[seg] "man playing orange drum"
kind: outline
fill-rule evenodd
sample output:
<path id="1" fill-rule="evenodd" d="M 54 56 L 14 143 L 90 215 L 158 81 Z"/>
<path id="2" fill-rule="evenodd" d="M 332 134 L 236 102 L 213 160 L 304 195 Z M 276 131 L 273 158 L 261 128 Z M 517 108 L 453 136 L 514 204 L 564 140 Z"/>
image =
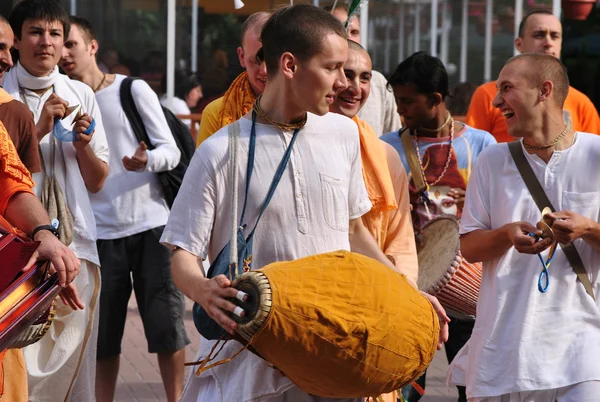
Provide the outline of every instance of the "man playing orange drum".
<path id="1" fill-rule="evenodd" d="M 564 102 L 569 92 L 569 83 L 565 68 L 557 58 L 537 53 L 527 53 L 512 58 L 506 63 L 497 80 L 498 92 L 493 103 L 506 117 L 509 134 L 521 139 L 518 143 L 493 145 L 482 152 L 468 186 L 461 224 L 461 251 L 468 261 L 483 261 L 483 275 L 477 308 L 477 319 L 472 337 L 456 357 L 449 371 L 449 380 L 453 383 L 466 385 L 469 401 L 478 402 L 522 401 L 527 402 L 600 401 L 600 282 L 598 278 L 600 255 L 600 176 L 594 172 L 600 157 L 600 137 L 575 131 L 563 119 Z M 548 228 L 545 236 L 535 227 L 549 203 L 557 210 L 544 219 Z M 553 239 L 561 245 L 553 252 L 551 267 L 548 260 L 555 245 Z M 529 188 L 536 180 L 539 188 L 530 193 Z M 572 257 L 574 253 L 580 261 L 571 265 Z M 548 201 L 533 201 L 545 195 Z M 530 175 L 521 175 L 520 170 L 527 170 Z"/>
<path id="2" fill-rule="evenodd" d="M 439 59 L 418 51 L 400 64 L 390 78 L 389 83 L 395 95 L 399 113 L 403 118 L 408 131 L 392 132 L 384 135 L 380 138 L 394 147 L 397 151 L 407 169 L 416 169 L 408 163 L 411 153 L 418 160 L 417 171 L 411 170 L 410 191 L 410 198 L 413 209 L 413 223 L 415 231 L 418 235 L 427 224 L 440 216 L 449 215 L 460 217 L 463 208 L 464 194 L 471 171 L 472 163 L 484 148 L 496 141 L 489 133 L 474 129 L 462 123 L 454 121 L 446 108 L 445 99 L 449 92 L 447 72 Z M 451 360 L 468 338 L 473 326 L 473 320 L 464 316 L 454 316 L 450 324 L 450 337 L 446 345 L 447 358 Z M 416 187 L 418 174 L 424 178 L 426 189 L 422 192 Z M 410 402 L 420 398 L 408 388 L 403 391 Z M 410 148 L 406 149 L 401 137 L 410 134 Z M 464 389 L 459 389 L 461 401 L 465 400 Z M 424 388 L 424 375 L 418 383 Z M 447 261 L 449 269 L 451 261 Z"/>
<path id="3" fill-rule="evenodd" d="M 208 104 L 203 111 L 196 143 L 197 147 L 210 136 L 223 127 L 237 120 L 250 111 L 255 100 L 264 90 L 267 78 L 265 63 L 257 60 L 256 54 L 262 46 L 260 39 L 260 31 L 271 14 L 267 12 L 258 12 L 249 16 L 242 26 L 241 35 L 241 45 L 237 50 L 239 61 L 242 67 L 247 69 L 235 79 L 223 96 Z"/>
<path id="4" fill-rule="evenodd" d="M 0 226 L 7 231 L 23 236 L 28 236 L 41 243 L 25 268 L 29 268 L 38 260 L 50 260 L 54 269 L 59 273 L 59 282 L 65 289 L 60 295 L 64 302 L 74 309 L 80 309 L 84 307 L 78 297 L 76 289 L 71 283 L 79 271 L 79 261 L 75 256 L 72 251 L 62 244 L 55 235 L 48 216 L 42 205 L 32 192 L 33 182 L 29 173 L 19 159 L 15 148 L 2 123 L 0 121 Z M 3 391 L 2 398 L 13 402 L 27 401 L 27 375 L 21 350 L 10 349 L 0 354 L 0 387 Z"/>
<path id="5" fill-rule="evenodd" d="M 330 107 L 330 111 L 350 118 L 358 125 L 361 145 L 361 157 L 363 169 L 363 176 L 373 208 L 362 217 L 363 222 L 378 243 L 381 249 L 395 265 L 398 271 L 407 276 L 415 284 L 417 280 L 418 266 L 414 234 L 410 217 L 408 186 L 406 172 L 396 151 L 388 144 L 380 140 L 371 127 L 357 116 L 357 113 L 366 102 L 370 94 L 372 65 L 370 56 L 362 46 L 349 39 L 348 59 L 344 65 L 344 72 L 349 86 L 339 93 Z"/>
<path id="6" fill-rule="evenodd" d="M 559 19 L 548 11 L 540 10 L 528 14 L 521 22 L 519 27 L 518 36 L 515 40 L 515 46 L 520 53 L 536 52 L 548 54 L 560 59 L 562 40 L 562 26 Z M 476 90 L 471 100 L 467 115 L 466 123 L 473 127 L 490 132 L 498 142 L 514 141 L 514 137 L 509 134 L 505 118 L 500 111 L 491 104 L 497 92 L 496 82 L 493 81 L 482 85 Z M 600 133 L 600 118 L 594 105 L 586 95 L 570 86 L 564 106 L 564 120 L 570 122 L 573 129 L 585 132 Z"/>
<path id="7" fill-rule="evenodd" d="M 252 270 L 276 261 L 285 261 L 336 250 L 352 250 L 373 258 L 394 269 L 360 219 L 372 206 L 362 178 L 360 159 L 360 141 L 356 124 L 346 117 L 327 112 L 338 91 L 347 87 L 343 67 L 347 58 L 348 46 L 344 27 L 326 11 L 310 5 L 296 5 L 278 10 L 266 23 L 261 34 L 268 77 L 264 93 L 257 100 L 252 111 L 237 122 L 240 129 L 238 175 L 240 192 L 238 198 L 243 203 L 249 148 L 255 143 L 254 179 L 249 183 L 244 236 L 252 229 L 277 169 L 282 172 L 281 179 L 253 239 Z M 172 262 L 173 279 L 186 295 L 200 304 L 210 317 L 231 334 L 237 326 L 224 311 L 234 312 L 235 306 L 225 298 L 236 297 L 237 292 L 223 274 L 207 280 L 202 272 L 200 259 L 214 259 L 229 241 L 232 218 L 238 220 L 241 212 L 234 218 L 231 211 L 231 182 L 223 166 L 228 163 L 228 129 L 224 128 L 203 143 L 196 152 L 173 208 L 161 241 L 175 250 Z M 243 350 L 232 364 L 223 364 L 196 375 L 192 374 L 184 391 L 182 401 L 223 401 L 308 402 L 329 400 L 306 394 L 265 361 Z M 240 349 L 235 343 L 227 343 L 218 356 L 227 359 Z M 205 357 L 215 343 L 201 340 L 199 357 Z M 290 154 L 289 162 L 278 169 L 282 153 Z"/>

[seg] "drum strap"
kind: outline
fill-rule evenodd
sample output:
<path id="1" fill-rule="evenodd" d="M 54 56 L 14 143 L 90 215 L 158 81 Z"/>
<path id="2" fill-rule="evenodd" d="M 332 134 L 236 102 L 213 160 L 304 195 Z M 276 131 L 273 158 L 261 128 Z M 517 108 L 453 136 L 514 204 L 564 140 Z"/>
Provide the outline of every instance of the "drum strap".
<path id="1" fill-rule="evenodd" d="M 411 173 L 412 179 L 417 193 L 422 193 L 428 188 L 420 165 L 419 156 L 417 153 L 408 128 L 399 129 L 399 133 Z"/>
<path id="2" fill-rule="evenodd" d="M 545 207 L 549 207 L 554 213 L 555 210 L 538 180 L 533 171 L 523 152 L 520 141 L 515 141 L 508 144 L 511 155 L 533 199 L 541 212 Z M 595 300 L 592 286 L 580 256 L 573 243 L 565 244 L 560 245 L 566 257 L 580 281 L 583 285 L 587 293 Z"/>

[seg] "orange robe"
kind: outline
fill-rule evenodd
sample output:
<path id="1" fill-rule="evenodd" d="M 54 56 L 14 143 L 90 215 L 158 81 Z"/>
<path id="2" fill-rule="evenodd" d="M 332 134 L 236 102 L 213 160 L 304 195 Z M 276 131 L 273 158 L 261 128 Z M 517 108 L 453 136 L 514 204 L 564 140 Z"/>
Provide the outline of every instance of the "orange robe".
<path id="1" fill-rule="evenodd" d="M 4 126 L 0 121 L 0 224 L 6 229 L 18 233 L 16 229 L 3 217 L 12 196 L 19 192 L 27 192 L 32 194 L 33 181 L 28 171 L 22 164 Z M 21 349 L 8 349 L 0 354 L 0 401 L 15 402 L 27 401 L 27 374 Z"/>
<path id="2" fill-rule="evenodd" d="M 207 105 L 203 111 L 195 147 L 199 147 L 202 142 L 223 127 L 239 119 L 250 111 L 256 98 L 251 88 L 247 72 L 243 71 L 233 82 L 223 97 L 217 99 Z"/>
<path id="3" fill-rule="evenodd" d="M 380 140 L 368 124 L 355 116 L 353 120 L 357 123 L 360 135 L 361 151 L 361 159 L 363 167 L 363 176 L 373 208 L 362 217 L 363 222 L 376 241 L 383 252 L 408 279 L 416 283 L 418 274 L 418 265 L 415 241 L 410 210 L 407 174 L 399 156 L 392 146 Z"/>
<path id="4" fill-rule="evenodd" d="M 505 117 L 501 113 L 499 109 L 492 106 L 492 102 L 497 93 L 496 81 L 492 81 L 478 87 L 472 97 L 466 118 L 466 123 L 472 127 L 490 132 L 496 138 L 497 142 L 510 142 L 516 139 L 509 134 Z M 570 86 L 564 106 L 564 110 L 570 118 L 573 130 L 596 134 L 600 134 L 600 118 L 596 109 L 591 101 L 586 95 Z"/>

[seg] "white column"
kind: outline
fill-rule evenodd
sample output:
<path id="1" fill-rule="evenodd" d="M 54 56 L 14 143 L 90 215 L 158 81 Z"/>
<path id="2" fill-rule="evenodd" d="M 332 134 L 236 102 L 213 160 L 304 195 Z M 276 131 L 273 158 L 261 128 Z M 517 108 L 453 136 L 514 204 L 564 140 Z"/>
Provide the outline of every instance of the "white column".
<path id="1" fill-rule="evenodd" d="M 192 20 L 191 25 L 192 23 L 191 36 L 191 57 L 190 68 L 192 73 L 197 73 L 197 59 L 198 37 L 198 0 L 192 0 Z"/>
<path id="2" fill-rule="evenodd" d="M 319 0 L 313 0 L 313 5 L 317 7 L 319 7 Z"/>
<path id="3" fill-rule="evenodd" d="M 485 37 L 484 60 L 484 82 L 488 82 L 491 81 L 491 68 L 492 46 L 492 42 L 493 8 L 493 0 L 486 0 L 486 18 Z"/>
<path id="4" fill-rule="evenodd" d="M 446 68 L 447 68 L 448 64 L 449 34 L 452 23 L 450 16 L 452 14 L 448 12 L 449 3 L 448 0 L 442 0 L 442 24 L 441 43 L 441 47 L 440 58 Z"/>
<path id="5" fill-rule="evenodd" d="M 390 54 L 391 42 L 390 38 L 392 21 L 392 5 L 391 2 L 388 6 L 388 16 L 383 19 L 385 23 L 385 27 L 384 50 L 384 72 L 387 74 L 390 70 L 389 71 L 390 65 Z"/>
<path id="6" fill-rule="evenodd" d="M 70 14 L 72 15 L 76 15 L 77 9 L 76 11 L 77 5 L 77 0 L 71 0 L 70 3 Z"/>
<path id="7" fill-rule="evenodd" d="M 404 57 L 405 49 L 405 14 L 406 8 L 404 3 L 402 0 L 399 6 L 400 14 L 399 28 L 398 49 L 398 65 L 404 60 L 405 56 Z"/>
<path id="8" fill-rule="evenodd" d="M 368 50 L 369 30 L 369 16 L 368 3 L 360 7 L 360 42 L 363 47 Z"/>
<path id="9" fill-rule="evenodd" d="M 460 82 L 467 82 L 467 65 L 468 43 L 468 0 L 462 0 L 461 38 L 460 57 Z"/>
<path id="10" fill-rule="evenodd" d="M 174 85 L 175 63 L 175 40 L 176 18 L 176 0 L 168 0 L 167 5 L 167 68 L 166 72 L 167 76 L 166 78 L 167 90 L 166 94 L 167 98 L 167 106 L 171 108 L 174 94 Z"/>
<path id="11" fill-rule="evenodd" d="M 431 11 L 430 34 L 430 54 L 435 57 L 437 57 L 437 44 L 438 22 L 438 0 L 432 0 L 431 5 Z"/>
<path id="12" fill-rule="evenodd" d="M 371 56 L 373 63 L 377 63 L 376 62 L 378 55 L 378 49 L 377 42 L 375 36 L 376 29 L 377 23 L 377 19 L 370 21 L 367 26 L 370 28 L 368 32 L 369 33 L 367 42 L 371 43 Z M 361 28 L 361 46 L 362 44 L 362 33 L 363 31 L 361 26 Z"/>
<path id="13" fill-rule="evenodd" d="M 514 32 L 514 38 L 516 39 L 518 36 L 518 31 L 520 23 L 523 18 L 523 0 L 515 0 L 515 11 Z M 519 53 L 515 46 L 514 49 L 513 53 L 514 55 L 518 55 Z"/>
<path id="14" fill-rule="evenodd" d="M 418 52 L 420 49 L 420 18 L 421 6 L 418 1 L 415 4 L 415 13 L 414 34 L 414 52 Z"/>
<path id="15" fill-rule="evenodd" d="M 561 15 L 561 0 L 553 0 L 552 7 L 552 11 L 555 16 L 560 19 Z"/>

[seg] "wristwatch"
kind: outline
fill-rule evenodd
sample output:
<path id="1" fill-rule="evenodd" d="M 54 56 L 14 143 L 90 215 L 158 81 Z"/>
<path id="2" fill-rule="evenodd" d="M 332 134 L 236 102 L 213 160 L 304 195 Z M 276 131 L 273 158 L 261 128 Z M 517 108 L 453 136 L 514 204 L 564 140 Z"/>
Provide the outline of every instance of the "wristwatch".
<path id="1" fill-rule="evenodd" d="M 54 226 L 50 225 L 40 225 L 34 229 L 31 235 L 32 240 L 38 232 L 42 230 L 47 230 L 49 231 L 58 238 L 59 238 L 59 233 L 57 229 Z"/>

